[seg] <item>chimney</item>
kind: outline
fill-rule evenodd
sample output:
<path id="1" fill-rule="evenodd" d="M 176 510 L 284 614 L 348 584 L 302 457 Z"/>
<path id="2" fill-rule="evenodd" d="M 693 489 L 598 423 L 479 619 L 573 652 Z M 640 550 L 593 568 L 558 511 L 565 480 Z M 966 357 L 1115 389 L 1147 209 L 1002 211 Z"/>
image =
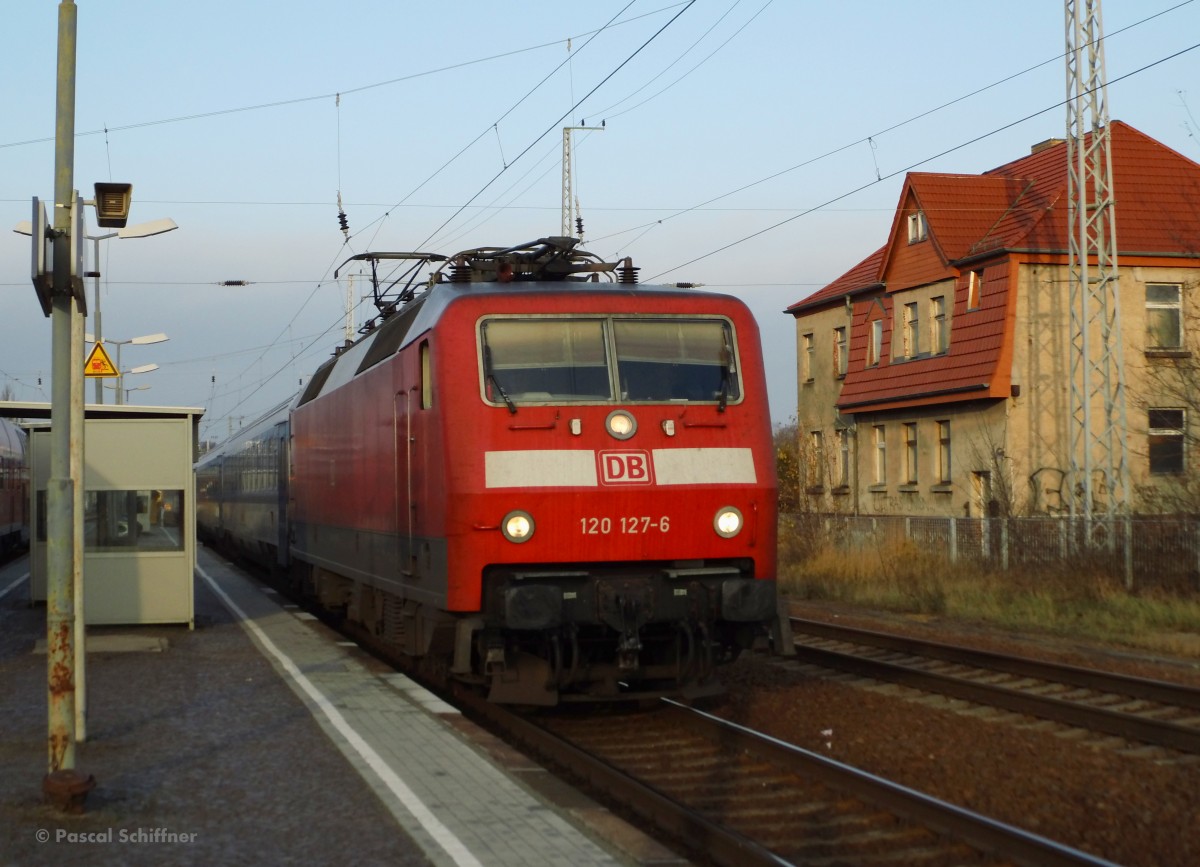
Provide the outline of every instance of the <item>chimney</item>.
<path id="1" fill-rule="evenodd" d="M 1032 145 L 1030 151 L 1031 155 L 1036 154 L 1061 144 L 1065 143 L 1065 139 L 1059 138 L 1051 138 Z"/>

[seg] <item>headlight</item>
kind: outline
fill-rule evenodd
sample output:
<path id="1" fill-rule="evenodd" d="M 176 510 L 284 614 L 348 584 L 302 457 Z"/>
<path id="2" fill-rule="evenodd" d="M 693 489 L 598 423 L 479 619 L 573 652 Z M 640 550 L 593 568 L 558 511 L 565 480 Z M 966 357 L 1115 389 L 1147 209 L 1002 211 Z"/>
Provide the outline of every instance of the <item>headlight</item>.
<path id="1" fill-rule="evenodd" d="M 531 538 L 535 529 L 535 525 L 532 516 L 523 511 L 513 511 L 504 517 L 501 526 L 503 535 L 510 541 L 516 543 L 523 543 Z"/>
<path id="2" fill-rule="evenodd" d="M 636 420 L 630 413 L 624 410 L 613 410 L 606 419 L 606 428 L 611 436 L 619 440 L 626 440 L 633 436 L 637 428 Z"/>
<path id="3" fill-rule="evenodd" d="M 733 506 L 720 508 L 714 518 L 714 528 L 719 535 L 726 538 L 731 538 L 739 533 L 743 525 L 743 517 L 741 512 Z"/>

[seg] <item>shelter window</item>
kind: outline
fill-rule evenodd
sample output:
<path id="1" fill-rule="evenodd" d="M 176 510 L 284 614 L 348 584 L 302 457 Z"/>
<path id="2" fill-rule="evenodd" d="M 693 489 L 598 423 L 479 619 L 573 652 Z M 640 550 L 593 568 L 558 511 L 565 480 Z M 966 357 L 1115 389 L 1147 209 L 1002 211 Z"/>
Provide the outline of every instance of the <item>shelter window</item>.
<path id="1" fill-rule="evenodd" d="M 186 528 L 182 490 L 89 490 L 84 492 L 84 517 L 83 524 L 85 552 L 184 551 Z M 38 541 L 47 541 L 47 491 L 39 490 L 36 497 L 36 507 L 38 511 Z"/>
<path id="2" fill-rule="evenodd" d="M 1183 348 L 1181 286 L 1177 284 L 1146 284 L 1146 349 L 1179 349 Z"/>
<path id="3" fill-rule="evenodd" d="M 1184 409 L 1152 408 L 1148 412 L 1148 446 L 1150 469 L 1151 474 L 1182 474 L 1185 468 L 1184 453 Z"/>

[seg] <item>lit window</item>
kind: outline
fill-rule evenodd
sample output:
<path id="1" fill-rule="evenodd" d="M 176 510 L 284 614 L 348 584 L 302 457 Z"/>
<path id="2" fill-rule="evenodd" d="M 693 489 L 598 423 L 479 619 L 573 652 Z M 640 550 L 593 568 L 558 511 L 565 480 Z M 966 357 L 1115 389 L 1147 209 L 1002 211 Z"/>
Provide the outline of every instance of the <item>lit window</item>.
<path id="1" fill-rule="evenodd" d="M 983 278 L 983 272 L 981 269 L 970 272 L 968 280 L 967 305 L 967 310 L 975 310 L 980 308 L 981 293 Z"/>
<path id="2" fill-rule="evenodd" d="M 919 354 L 918 311 L 918 305 L 915 301 L 904 305 L 902 313 L 903 317 L 903 352 L 905 358 L 913 358 Z"/>
<path id="3" fill-rule="evenodd" d="M 1184 409 L 1151 408 L 1148 412 L 1148 447 L 1150 470 L 1151 474 L 1182 474 L 1184 470 Z"/>
<path id="4" fill-rule="evenodd" d="M 882 344 L 883 323 L 882 319 L 875 319 L 870 324 L 870 333 L 867 364 L 871 366 L 877 365 L 881 362 Z"/>
<path id="5" fill-rule="evenodd" d="M 951 426 L 949 420 L 937 421 L 938 439 L 938 475 L 940 484 L 950 484 L 952 479 L 951 470 Z"/>
<path id="6" fill-rule="evenodd" d="M 805 382 L 811 382 L 813 379 L 813 363 L 815 347 L 814 342 L 814 336 L 811 332 L 802 336 L 801 373 L 801 379 Z"/>
<path id="7" fill-rule="evenodd" d="M 918 465 L 918 451 L 917 428 L 916 423 L 906 423 L 904 427 L 905 437 L 905 476 L 907 484 L 916 484 L 918 479 L 917 471 Z"/>
<path id="8" fill-rule="evenodd" d="M 931 351 L 940 354 L 945 353 L 948 348 L 948 331 L 946 319 L 945 296 L 938 296 L 931 299 L 930 304 L 930 323 Z"/>
<path id="9" fill-rule="evenodd" d="M 881 485 L 886 483 L 886 445 L 885 426 L 879 425 L 873 427 L 873 440 L 875 452 L 874 479 L 875 484 Z"/>
<path id="10" fill-rule="evenodd" d="M 848 358 L 847 329 L 843 327 L 833 329 L 834 370 L 837 377 L 842 377 L 846 375 L 848 367 Z"/>
<path id="11" fill-rule="evenodd" d="M 909 243 L 914 243 L 922 241 L 927 238 L 927 226 L 925 215 L 920 210 L 909 214 L 907 218 L 908 240 Z"/>
<path id="12" fill-rule="evenodd" d="M 1178 284 L 1146 284 L 1146 348 L 1151 349 L 1179 349 L 1183 347 L 1181 288 Z"/>

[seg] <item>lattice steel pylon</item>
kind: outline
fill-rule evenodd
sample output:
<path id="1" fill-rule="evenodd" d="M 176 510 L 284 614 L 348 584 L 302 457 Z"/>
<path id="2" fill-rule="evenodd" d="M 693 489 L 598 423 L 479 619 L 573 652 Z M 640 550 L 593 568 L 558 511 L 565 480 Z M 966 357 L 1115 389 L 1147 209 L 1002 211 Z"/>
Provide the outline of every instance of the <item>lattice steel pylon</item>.
<path id="1" fill-rule="evenodd" d="M 573 203 L 574 201 L 574 216 L 578 219 L 581 215 L 579 209 L 577 196 L 573 197 L 573 170 L 572 135 L 573 131 L 602 131 L 604 127 L 589 127 L 585 125 L 563 128 L 562 175 L 561 235 L 565 237 L 582 237 L 582 230 L 572 225 Z"/>
<path id="2" fill-rule="evenodd" d="M 1072 513 L 1085 518 L 1112 517 L 1127 509 L 1129 486 L 1123 352 L 1121 335 L 1116 233 L 1100 0 L 1066 0 L 1067 118 L 1069 265 L 1071 323 L 1070 374 Z"/>

